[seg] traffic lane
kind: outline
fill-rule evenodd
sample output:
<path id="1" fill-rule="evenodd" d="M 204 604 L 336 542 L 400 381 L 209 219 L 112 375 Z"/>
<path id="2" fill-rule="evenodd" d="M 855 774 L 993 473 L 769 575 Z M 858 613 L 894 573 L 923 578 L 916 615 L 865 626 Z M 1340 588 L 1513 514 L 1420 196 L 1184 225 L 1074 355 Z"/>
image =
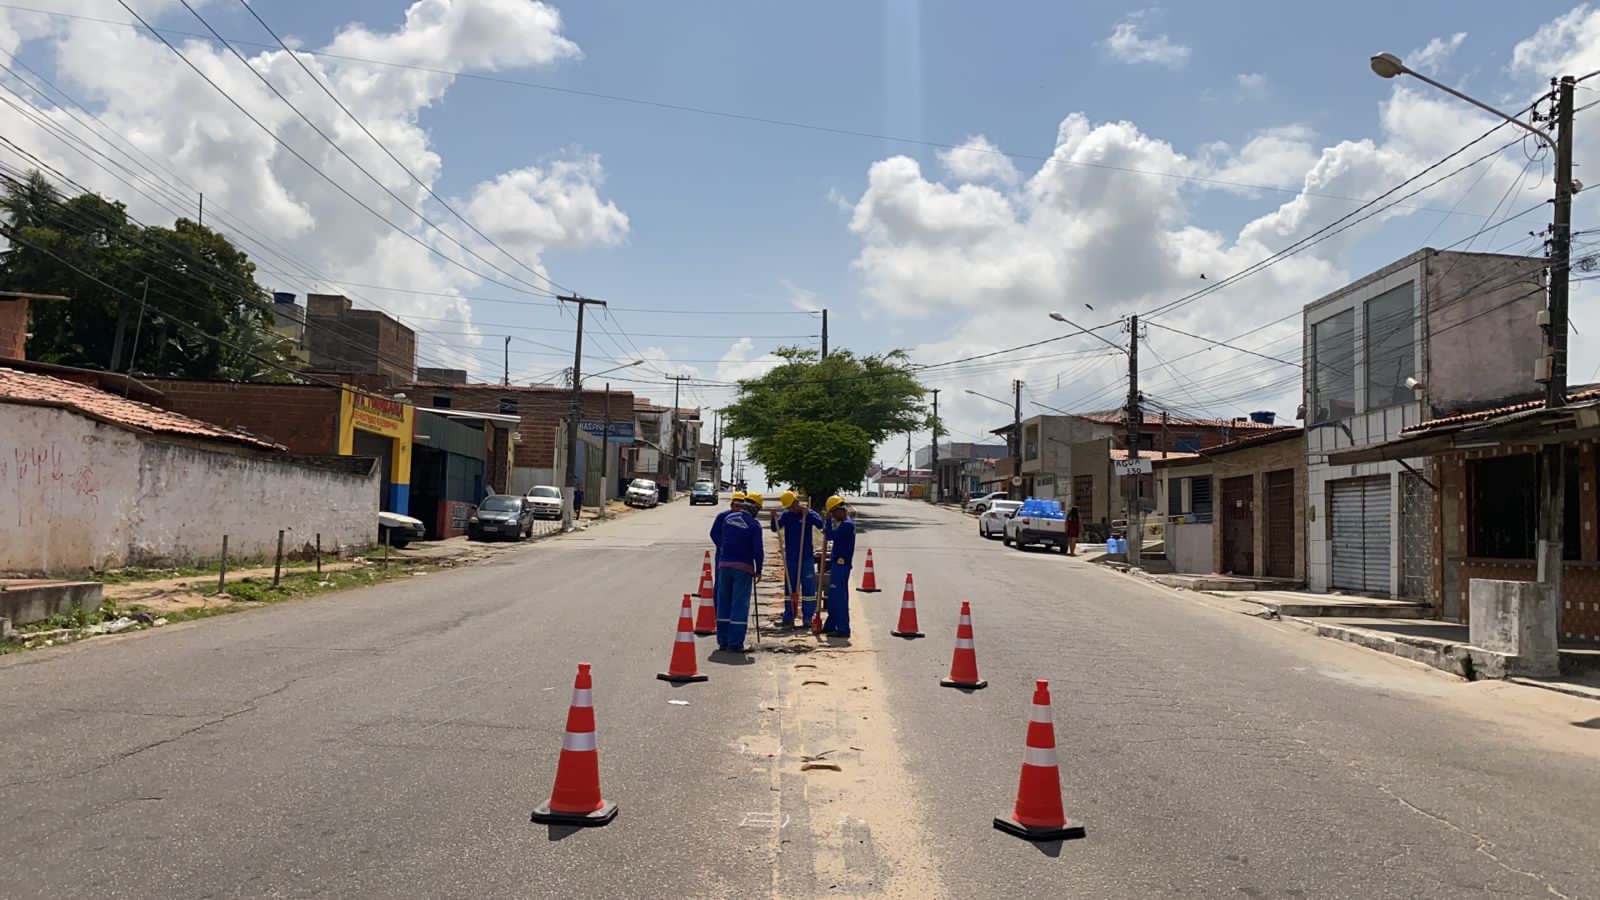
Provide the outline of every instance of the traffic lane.
<path id="1" fill-rule="evenodd" d="M 88 643 L 0 668 L 0 750 L 11 760 L 25 731 L 31 767 L 0 786 L 0 836 L 21 853 L 6 893 L 19 896 L 167 896 L 331 893 L 346 896 L 570 896 L 576 893 L 727 895 L 768 880 L 776 838 L 770 828 L 739 826 L 771 799 L 770 761 L 741 752 L 737 738 L 758 728 L 771 681 L 758 666 L 706 666 L 711 682 L 678 689 L 654 679 L 667 663 L 681 595 L 697 583 L 703 540 L 691 537 L 710 516 L 674 506 L 555 542 L 485 565 L 139 635 L 127 640 Z M 609 827 L 567 835 L 528 823 L 530 809 L 549 794 L 577 659 L 593 661 L 603 791 L 623 812 Z M 128 718 L 156 723 L 152 730 L 127 731 Z"/>
<path id="2" fill-rule="evenodd" d="M 1052 553 L 1021 552 L 976 538 L 971 520 L 911 503 L 863 504 L 864 546 L 873 546 L 882 587 L 876 622 L 887 622 L 905 571 L 916 572 L 921 625 L 931 639 L 886 647 L 879 659 L 920 792 L 941 828 L 928 835 L 952 891 L 1003 888 L 1023 895 L 1074 886 L 1082 895 L 1207 894 L 1238 890 L 1346 896 L 1434 895 L 1457 891 L 1545 896 L 1547 884 L 1576 897 L 1600 886 L 1600 865 L 1581 849 L 1595 844 L 1592 798 L 1600 794 L 1593 754 L 1582 751 L 1583 732 L 1552 749 L 1534 747 L 1505 723 L 1479 719 L 1474 704 L 1508 705 L 1484 692 L 1501 687 L 1467 684 L 1394 660 L 1188 601 L 1146 583 Z M 1050 679 L 1068 814 L 1085 820 L 1090 837 L 1062 845 L 1058 861 L 992 829 L 990 819 L 1012 808 L 1034 678 Z M 990 689 L 968 695 L 936 685 L 948 666 L 959 600 L 973 601 L 978 662 Z"/>

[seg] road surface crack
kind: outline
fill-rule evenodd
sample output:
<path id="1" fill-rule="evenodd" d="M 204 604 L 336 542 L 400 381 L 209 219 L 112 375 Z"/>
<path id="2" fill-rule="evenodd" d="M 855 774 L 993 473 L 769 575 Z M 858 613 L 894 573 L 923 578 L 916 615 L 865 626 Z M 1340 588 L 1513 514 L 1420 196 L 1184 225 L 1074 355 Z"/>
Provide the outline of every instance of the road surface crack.
<path id="1" fill-rule="evenodd" d="M 1518 868 L 1506 862 L 1493 852 L 1495 845 L 1492 841 L 1474 832 L 1457 825 L 1445 817 L 1422 808 L 1396 793 L 1385 784 L 1379 784 L 1378 790 L 1407 809 L 1421 816 L 1431 820 L 1475 842 L 1475 851 L 1483 855 L 1505 871 L 1531 879 L 1542 885 L 1549 894 L 1562 900 L 1572 900 L 1569 896 L 1558 889 L 1543 876 L 1535 872 Z"/>

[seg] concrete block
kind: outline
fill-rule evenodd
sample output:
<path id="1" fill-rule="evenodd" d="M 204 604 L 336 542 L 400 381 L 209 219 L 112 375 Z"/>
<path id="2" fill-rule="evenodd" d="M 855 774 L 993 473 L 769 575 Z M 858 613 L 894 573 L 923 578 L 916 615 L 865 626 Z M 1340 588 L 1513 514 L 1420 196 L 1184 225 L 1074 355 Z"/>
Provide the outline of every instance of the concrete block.
<path id="1" fill-rule="evenodd" d="M 102 585 L 97 582 L 22 581 L 18 580 L 0 585 L 0 615 L 17 625 L 25 625 L 44 620 L 57 613 L 64 613 L 74 608 L 93 609 L 101 605 Z"/>
<path id="2" fill-rule="evenodd" d="M 1469 582 L 1469 640 L 1473 646 L 1489 653 L 1504 656 L 1505 673 L 1539 677 L 1557 675 L 1559 668 L 1558 641 L 1559 610 L 1547 586 L 1534 582 L 1474 579 Z"/>

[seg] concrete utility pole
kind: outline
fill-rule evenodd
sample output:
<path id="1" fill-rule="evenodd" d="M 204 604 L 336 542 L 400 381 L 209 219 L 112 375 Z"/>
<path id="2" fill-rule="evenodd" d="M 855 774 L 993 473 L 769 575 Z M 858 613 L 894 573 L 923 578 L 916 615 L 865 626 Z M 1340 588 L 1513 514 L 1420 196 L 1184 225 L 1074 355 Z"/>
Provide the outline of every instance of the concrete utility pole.
<path id="1" fill-rule="evenodd" d="M 720 420 L 720 409 L 714 412 L 714 453 L 713 457 L 714 469 L 714 484 L 716 489 L 720 490 L 722 478 L 721 458 L 722 448 L 722 436 Z"/>
<path id="2" fill-rule="evenodd" d="M 1021 391 L 1024 383 L 1020 380 L 1013 380 L 1014 401 L 1013 410 L 1014 415 L 1013 428 L 1013 479 L 1020 479 L 1022 459 L 1022 437 L 1020 412 L 1021 402 Z M 1012 486 L 1008 484 L 1006 489 L 1009 497 Z"/>
<path id="3" fill-rule="evenodd" d="M 1139 458 L 1139 440 L 1143 422 L 1138 383 L 1138 355 L 1139 323 L 1137 314 L 1130 316 L 1129 369 L 1129 390 L 1125 412 L 1126 426 L 1126 446 L 1132 472 L 1124 489 L 1127 526 L 1125 536 L 1127 544 L 1127 562 L 1131 569 L 1140 565 L 1142 534 L 1140 525 L 1139 492 L 1141 477 L 1137 470 L 1136 462 Z"/>
<path id="4" fill-rule="evenodd" d="M 681 469 L 679 448 L 677 415 L 678 411 L 681 383 L 691 377 L 684 375 L 666 377 L 674 382 L 674 399 L 672 409 L 669 416 L 672 432 L 670 444 L 670 450 L 672 457 L 671 486 L 674 491 L 681 489 L 679 474 Z"/>
<path id="5" fill-rule="evenodd" d="M 821 336 L 821 355 L 824 359 L 829 355 L 828 315 L 828 310 L 825 308 L 821 310 L 822 317 Z"/>
<path id="6" fill-rule="evenodd" d="M 504 364 L 503 385 L 509 386 L 509 349 L 512 337 L 508 335 L 504 337 Z"/>
<path id="7" fill-rule="evenodd" d="M 1161 416 L 1161 458 L 1166 459 L 1168 454 L 1168 450 L 1169 442 L 1168 438 L 1169 416 L 1168 411 L 1163 410 Z"/>
<path id="8" fill-rule="evenodd" d="M 601 518 L 605 518 L 607 514 L 607 505 L 610 498 L 609 469 L 609 460 L 612 451 L 609 438 L 609 431 L 611 422 L 610 411 L 610 395 L 609 382 L 605 382 L 604 389 L 604 405 L 602 440 L 602 457 L 599 504 Z"/>
<path id="9" fill-rule="evenodd" d="M 581 412 L 581 367 L 585 311 L 588 305 L 607 306 L 604 301 L 573 295 L 557 296 L 558 301 L 574 303 L 578 306 L 574 360 L 571 375 L 572 394 L 568 426 L 568 441 L 566 467 L 566 494 L 563 505 L 563 531 L 571 531 L 575 512 L 573 506 L 579 485 L 576 464 Z"/>
<path id="10" fill-rule="evenodd" d="M 938 445 L 939 431 L 938 406 L 938 396 L 941 389 L 932 389 L 933 400 L 931 481 L 933 486 L 930 496 L 930 502 L 937 504 L 939 500 L 940 489 Z"/>
<path id="11" fill-rule="evenodd" d="M 1542 374 L 1546 375 L 1545 408 L 1559 408 L 1566 404 L 1567 380 L 1568 308 L 1570 261 L 1574 95 L 1575 79 L 1566 75 L 1558 81 L 1555 144 L 1555 192 L 1551 240 L 1550 282 L 1548 292 L 1548 319 L 1544 329 L 1546 353 Z M 1561 606 L 1561 584 L 1565 514 L 1565 454 L 1562 444 L 1553 442 L 1542 445 L 1539 456 L 1540 496 L 1537 580 L 1548 586 L 1558 617 Z"/>

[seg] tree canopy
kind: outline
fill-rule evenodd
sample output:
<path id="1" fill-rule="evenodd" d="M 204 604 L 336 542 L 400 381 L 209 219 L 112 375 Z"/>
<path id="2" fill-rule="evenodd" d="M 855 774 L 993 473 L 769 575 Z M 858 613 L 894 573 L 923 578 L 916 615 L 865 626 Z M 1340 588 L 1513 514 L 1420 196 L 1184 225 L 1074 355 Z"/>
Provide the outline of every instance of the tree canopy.
<path id="1" fill-rule="evenodd" d="M 903 351 L 859 357 L 844 349 L 823 357 L 811 349 L 788 347 L 774 352 L 786 362 L 759 377 L 740 381 L 737 399 L 724 410 L 726 436 L 747 440 L 749 458 L 761 464 L 773 482 L 797 483 L 815 496 L 818 490 L 832 491 L 859 483 L 871 458 L 872 448 L 892 434 L 923 429 L 929 418 L 922 400 L 925 393 Z M 847 445 L 838 451 L 809 450 L 798 445 L 806 441 L 841 441 Z M 845 429 L 791 428 L 798 425 L 849 426 Z M 835 474 L 849 462 L 853 472 Z"/>
<path id="2" fill-rule="evenodd" d="M 130 220 L 123 205 L 89 192 L 66 198 L 37 170 L 20 181 L 8 179 L 0 204 L 10 245 L 0 256 L 0 289 L 65 295 L 68 300 L 30 303 L 29 356 L 47 362 L 169 376 L 242 380 L 284 380 L 292 356 L 285 340 L 273 331 L 271 298 L 254 280 L 255 265 L 220 233 L 182 217 L 172 227 L 144 226 Z"/>

